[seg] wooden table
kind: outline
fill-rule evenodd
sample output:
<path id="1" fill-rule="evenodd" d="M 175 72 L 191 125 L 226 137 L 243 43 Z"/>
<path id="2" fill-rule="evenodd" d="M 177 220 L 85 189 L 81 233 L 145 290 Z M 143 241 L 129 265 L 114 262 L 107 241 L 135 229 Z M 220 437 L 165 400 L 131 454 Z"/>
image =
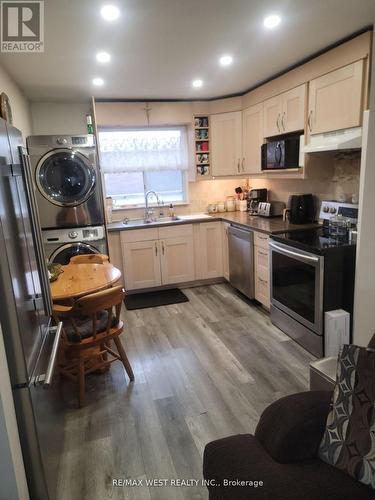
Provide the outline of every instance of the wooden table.
<path id="1" fill-rule="evenodd" d="M 85 295 L 109 288 L 121 279 L 121 271 L 108 262 L 101 264 L 69 264 L 61 268 L 65 271 L 59 275 L 58 279 L 50 284 L 51 288 L 52 300 L 54 301 L 79 298 Z"/>

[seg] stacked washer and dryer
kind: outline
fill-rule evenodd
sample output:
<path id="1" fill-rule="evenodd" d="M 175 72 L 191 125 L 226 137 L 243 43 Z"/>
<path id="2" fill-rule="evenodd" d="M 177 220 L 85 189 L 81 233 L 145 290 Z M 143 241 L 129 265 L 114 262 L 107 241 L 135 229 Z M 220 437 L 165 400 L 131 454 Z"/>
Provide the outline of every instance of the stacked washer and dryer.
<path id="1" fill-rule="evenodd" d="M 29 136 L 27 142 L 40 217 L 45 252 L 49 262 L 67 264 L 72 256 L 83 254 L 108 253 L 106 237 L 103 200 L 100 170 L 97 160 L 95 143 L 92 135 L 65 136 Z"/>

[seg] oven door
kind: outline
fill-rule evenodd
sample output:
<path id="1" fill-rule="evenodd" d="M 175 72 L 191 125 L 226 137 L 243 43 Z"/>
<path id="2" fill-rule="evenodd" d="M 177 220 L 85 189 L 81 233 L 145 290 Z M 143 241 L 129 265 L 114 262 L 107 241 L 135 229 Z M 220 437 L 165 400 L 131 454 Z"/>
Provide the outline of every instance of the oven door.
<path id="1" fill-rule="evenodd" d="M 323 283 L 324 257 L 300 250 L 278 242 L 270 241 L 271 269 L 271 304 L 281 310 L 305 326 L 319 335 L 323 335 Z"/>

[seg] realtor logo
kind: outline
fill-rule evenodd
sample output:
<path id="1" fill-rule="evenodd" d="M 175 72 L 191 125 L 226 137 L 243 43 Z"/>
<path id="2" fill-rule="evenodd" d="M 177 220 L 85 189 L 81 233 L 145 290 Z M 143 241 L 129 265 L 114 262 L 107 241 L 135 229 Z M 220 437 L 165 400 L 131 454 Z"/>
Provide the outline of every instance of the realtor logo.
<path id="1" fill-rule="evenodd" d="M 1 52 L 25 53 L 36 52 L 44 52 L 44 1 L 20 0 L 15 0 L 11 1 L 1 1 Z"/>

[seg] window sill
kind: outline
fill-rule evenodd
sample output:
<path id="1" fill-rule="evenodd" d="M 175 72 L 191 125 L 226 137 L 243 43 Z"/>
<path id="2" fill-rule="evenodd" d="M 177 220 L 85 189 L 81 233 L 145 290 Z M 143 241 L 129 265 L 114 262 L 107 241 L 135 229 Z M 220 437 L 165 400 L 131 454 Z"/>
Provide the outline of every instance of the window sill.
<path id="1" fill-rule="evenodd" d="M 132 210 L 141 209 L 146 209 L 145 205 L 125 205 L 123 206 L 113 206 L 112 210 L 113 212 L 118 211 Z M 182 201 L 184 202 L 178 202 L 172 203 L 174 207 L 179 206 L 188 206 L 190 202 L 186 201 Z M 169 203 L 164 204 L 166 205 L 160 206 L 156 206 L 152 205 L 148 208 L 152 209 L 156 209 L 160 208 L 168 209 L 169 205 Z"/>

